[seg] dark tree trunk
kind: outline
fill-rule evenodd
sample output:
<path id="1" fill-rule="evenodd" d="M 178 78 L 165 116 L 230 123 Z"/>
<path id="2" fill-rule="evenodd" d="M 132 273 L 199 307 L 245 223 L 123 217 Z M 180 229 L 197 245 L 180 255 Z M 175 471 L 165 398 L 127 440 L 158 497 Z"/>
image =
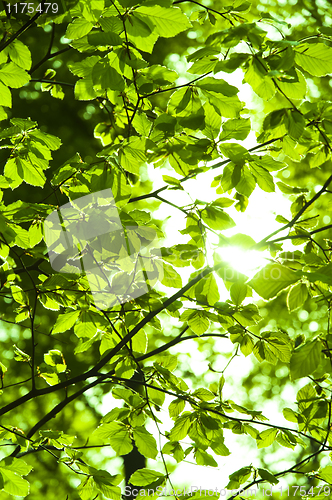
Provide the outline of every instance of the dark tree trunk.
<path id="1" fill-rule="evenodd" d="M 140 487 L 130 483 L 129 480 L 132 474 L 137 470 L 146 467 L 146 459 L 138 450 L 133 440 L 133 448 L 131 452 L 126 455 L 122 456 L 124 467 L 125 478 L 126 484 L 126 493 L 130 492 L 123 497 L 127 500 L 134 500 L 137 495 L 132 492 L 133 489 L 138 490 L 142 487 Z M 144 382 L 142 374 L 136 371 L 130 380 L 140 382 L 140 384 L 136 383 L 132 383 L 128 382 L 127 386 L 142 394 L 144 390 L 143 383 Z"/>

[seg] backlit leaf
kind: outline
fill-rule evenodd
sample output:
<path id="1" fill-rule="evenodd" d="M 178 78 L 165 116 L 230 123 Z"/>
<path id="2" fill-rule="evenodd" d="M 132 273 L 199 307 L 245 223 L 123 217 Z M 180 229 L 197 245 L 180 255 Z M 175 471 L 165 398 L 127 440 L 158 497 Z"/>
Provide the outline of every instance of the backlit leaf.
<path id="1" fill-rule="evenodd" d="M 274 297 L 282 290 L 286 288 L 290 285 L 298 281 L 299 277 L 297 273 L 282 265 L 273 263 L 268 265 L 257 273 L 252 279 L 249 284 L 260 296 L 267 300 Z"/>
<path id="2" fill-rule="evenodd" d="M 140 6 L 136 11 L 137 13 L 142 14 L 143 19 L 145 17 L 154 24 L 156 32 L 160 36 L 170 38 L 189 28 L 191 25 L 188 19 L 179 8 L 175 7 L 171 8 L 165 8 L 158 5 L 152 6 Z"/>
<path id="3" fill-rule="evenodd" d="M 308 291 L 307 286 L 303 283 L 298 283 L 293 286 L 290 289 L 287 296 L 287 306 L 290 312 L 302 306 L 306 300 L 308 296 Z"/>
<path id="4" fill-rule="evenodd" d="M 318 340 L 314 340 L 300 346 L 294 351 L 290 361 L 290 371 L 292 380 L 304 377 L 311 374 L 312 372 L 316 370 L 321 360 L 321 356 L 322 346 Z"/>
<path id="5" fill-rule="evenodd" d="M 295 53 L 295 59 L 296 63 L 309 73 L 314 76 L 324 76 L 332 72 L 332 48 L 328 46 L 323 43 L 319 43 L 311 44 L 306 43 L 296 48 Z"/>

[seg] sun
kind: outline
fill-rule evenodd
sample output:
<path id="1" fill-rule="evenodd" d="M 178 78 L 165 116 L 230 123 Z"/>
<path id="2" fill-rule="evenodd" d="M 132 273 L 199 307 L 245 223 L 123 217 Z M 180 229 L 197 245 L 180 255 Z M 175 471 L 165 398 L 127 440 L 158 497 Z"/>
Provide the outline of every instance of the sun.
<path id="1" fill-rule="evenodd" d="M 222 258 L 222 260 L 227 262 L 233 268 L 237 271 L 249 277 L 250 278 L 255 275 L 258 270 L 263 267 L 266 266 L 269 260 L 267 256 L 269 252 L 261 252 L 254 250 L 247 250 L 231 245 L 232 246 L 223 247 L 218 249 L 218 253 Z"/>

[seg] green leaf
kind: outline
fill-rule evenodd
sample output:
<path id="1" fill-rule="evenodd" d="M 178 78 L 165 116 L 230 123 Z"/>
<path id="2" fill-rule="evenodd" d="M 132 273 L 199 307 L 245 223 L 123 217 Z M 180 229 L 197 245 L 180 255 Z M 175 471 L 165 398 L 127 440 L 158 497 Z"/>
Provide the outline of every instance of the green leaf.
<path id="1" fill-rule="evenodd" d="M 27 496 L 29 492 L 29 483 L 20 476 L 26 475 L 31 471 L 32 467 L 26 464 L 23 460 L 10 457 L 7 457 L 0 462 L 0 488 L 11 495 L 18 496 Z"/>
<path id="2" fill-rule="evenodd" d="M 327 466 L 320 470 L 319 475 L 322 479 L 326 481 L 330 484 L 332 484 L 332 466 L 330 465 Z"/>
<path id="3" fill-rule="evenodd" d="M 11 61 L 10 63 L 3 65 L 0 71 L 0 79 L 2 83 L 12 88 L 19 88 L 28 83 L 30 79 L 30 75 L 23 69 Z"/>
<path id="4" fill-rule="evenodd" d="M 178 124 L 184 128 L 192 130 L 203 130 L 205 127 L 205 121 L 204 108 L 202 107 L 198 109 L 198 111 L 187 116 L 182 116 L 178 117 Z"/>
<path id="5" fill-rule="evenodd" d="M 93 32 L 88 35 L 87 40 L 88 38 L 88 43 L 94 46 L 113 46 L 120 45 L 124 42 L 123 41 L 119 35 L 115 33 L 109 32 L 103 32 L 99 31 L 97 32 Z"/>
<path id="6" fill-rule="evenodd" d="M 137 49 L 145 52 L 152 53 L 154 45 L 158 39 L 160 37 L 155 29 L 154 31 L 154 25 L 152 21 L 149 17 L 144 14 L 140 14 L 136 9 L 130 16 L 127 16 L 125 23 L 125 27 L 127 34 L 129 40 L 133 42 Z"/>
<path id="7" fill-rule="evenodd" d="M 305 302 L 308 296 L 308 291 L 307 286 L 303 283 L 298 283 L 293 286 L 290 289 L 288 293 L 286 301 L 287 303 L 288 310 L 291 312 L 297 309 L 302 306 Z"/>
<path id="8" fill-rule="evenodd" d="M 142 15 L 142 19 L 146 19 L 154 24 L 156 33 L 160 36 L 168 38 L 173 37 L 192 26 L 188 19 L 179 8 L 175 7 L 171 8 L 165 8 L 158 5 L 153 6 L 141 6 L 134 11 Z"/>
<path id="9" fill-rule="evenodd" d="M 294 351 L 290 361 L 290 370 L 292 381 L 309 375 L 315 371 L 320 363 L 322 356 L 321 352 L 322 350 L 322 345 L 318 340 L 314 340 L 300 346 Z"/>
<path id="10" fill-rule="evenodd" d="M 30 356 L 23 351 L 21 350 L 14 344 L 13 346 L 15 355 L 14 358 L 16 361 L 25 362 L 30 362 Z"/>
<path id="11" fill-rule="evenodd" d="M 135 427 L 133 430 L 133 436 L 134 440 L 139 452 L 145 457 L 155 459 L 158 453 L 156 442 L 155 438 L 143 427 Z"/>
<path id="12" fill-rule="evenodd" d="M 299 70 L 295 69 L 296 81 L 288 80 L 285 78 L 278 79 L 278 85 L 279 89 L 291 99 L 302 99 L 305 97 L 307 90 L 307 84 L 306 80 L 303 75 Z"/>
<path id="13" fill-rule="evenodd" d="M 55 369 L 57 373 L 61 373 L 65 371 L 67 367 L 66 366 L 62 353 L 58 350 L 57 349 L 53 349 L 48 351 L 48 352 L 44 354 L 44 359 L 45 363 L 51 366 Z"/>
<path id="14" fill-rule="evenodd" d="M 220 114 L 216 112 L 214 107 L 208 102 L 204 103 L 205 121 L 205 127 L 203 131 L 204 135 L 210 139 L 215 140 L 220 132 L 221 118 Z"/>
<path id="15" fill-rule="evenodd" d="M 192 394 L 192 396 L 199 398 L 202 401 L 209 401 L 214 399 L 215 397 L 213 393 L 207 389 L 203 388 L 197 388 Z"/>
<path id="16" fill-rule="evenodd" d="M 87 57 L 83 60 L 79 62 L 73 63 L 68 64 L 68 68 L 73 74 L 82 78 L 92 78 L 92 69 L 99 60 L 100 62 L 100 58 L 101 57 L 93 55 L 95 56 Z"/>
<path id="17" fill-rule="evenodd" d="M 143 165 L 146 160 L 146 155 L 145 151 L 146 145 L 146 141 L 142 138 L 133 138 L 119 150 L 119 156 L 122 166 L 127 170 L 132 173 L 139 174 L 139 169 L 141 165 Z"/>
<path id="18" fill-rule="evenodd" d="M 0 466 L 4 466 L 7 470 L 11 470 L 17 474 L 24 476 L 28 474 L 29 474 L 33 467 L 21 459 L 19 459 L 12 457 L 7 457 L 0 462 Z"/>
<path id="19" fill-rule="evenodd" d="M 9 45 L 7 50 L 12 61 L 18 66 L 28 71 L 31 67 L 31 63 L 32 63 L 30 51 L 27 46 L 22 43 L 21 41 L 16 39 Z"/>
<path id="20" fill-rule="evenodd" d="M 95 430 L 94 435 L 97 439 L 101 439 L 104 443 L 105 440 L 109 442 L 112 447 L 118 455 L 125 455 L 129 453 L 133 448 L 132 441 L 130 437 L 129 430 L 126 425 L 118 422 L 111 422 L 102 425 Z"/>
<path id="21" fill-rule="evenodd" d="M 247 137 L 251 129 L 250 119 L 248 118 L 246 119 L 241 118 L 228 120 L 222 125 L 222 131 L 219 137 L 220 141 L 232 139 L 243 140 Z"/>
<path id="22" fill-rule="evenodd" d="M 230 97 L 203 90 L 202 91 L 208 98 L 210 103 L 220 115 L 226 118 L 238 118 L 240 113 L 243 108 L 243 103 L 239 99 L 237 95 Z"/>
<path id="23" fill-rule="evenodd" d="M 204 311 L 195 310 L 191 311 L 193 312 L 187 311 L 182 315 L 180 319 L 183 321 L 187 321 L 191 329 L 198 335 L 200 335 L 204 333 L 208 328 L 210 323 L 208 318 L 206 316 Z"/>
<path id="24" fill-rule="evenodd" d="M 196 74 L 200 75 L 214 70 L 217 62 L 218 64 L 218 59 L 214 57 L 204 57 L 194 62 L 192 66 L 189 68 L 188 72 L 192 74 Z"/>
<path id="25" fill-rule="evenodd" d="M 217 441 L 212 441 L 210 444 L 211 449 L 218 455 L 222 456 L 226 456 L 230 455 L 231 452 L 223 442 L 223 440 L 218 436 L 219 437 L 215 440 Z"/>
<path id="26" fill-rule="evenodd" d="M 107 498 L 114 500 L 121 500 L 121 489 L 114 485 L 118 484 L 118 475 L 113 476 L 106 471 L 102 470 L 95 470 L 94 468 L 90 467 L 95 484 L 98 490 Z"/>
<path id="27" fill-rule="evenodd" d="M 163 179 L 166 183 L 171 185 L 176 186 L 182 189 L 180 180 L 175 178 L 171 176 L 166 175 L 162 175 Z"/>
<path id="28" fill-rule="evenodd" d="M 195 61 L 199 60 L 209 55 L 215 55 L 219 53 L 218 49 L 214 47 L 209 47 L 205 47 L 197 50 L 187 56 L 186 57 L 186 58 L 188 62 Z"/>
<path id="29" fill-rule="evenodd" d="M 303 421 L 303 419 L 300 414 L 293 411 L 292 409 L 288 408 L 284 408 L 283 411 L 283 415 L 285 419 L 291 422 L 298 423 L 304 422 Z"/>
<path id="30" fill-rule="evenodd" d="M 92 78 L 93 84 L 101 87 L 101 89 L 109 89 L 122 92 L 125 87 L 125 83 L 122 77 L 110 64 L 106 59 L 104 59 L 95 64 L 92 71 Z"/>
<path id="31" fill-rule="evenodd" d="M 248 167 L 244 166 L 241 170 L 239 167 L 240 178 L 238 182 L 237 183 L 237 179 L 235 179 L 235 187 L 237 191 L 247 197 L 251 195 L 254 190 L 256 186 L 256 182 L 255 178 L 250 171 Z M 233 176 L 235 177 L 236 171 L 236 166 L 233 172 Z"/>
<path id="32" fill-rule="evenodd" d="M 158 88 L 159 86 L 170 85 L 174 83 L 178 77 L 178 74 L 174 71 L 171 70 L 164 66 L 155 64 L 155 65 L 150 66 L 146 69 L 142 69 L 139 74 L 145 75 L 153 84 L 153 88 Z M 148 85 L 151 86 L 150 82 Z"/>
<path id="33" fill-rule="evenodd" d="M 295 53 L 295 62 L 305 70 L 309 73 L 314 76 L 324 76 L 332 72 L 332 48 L 322 43 L 311 44 L 305 43 L 296 48 Z"/>
<path id="34" fill-rule="evenodd" d="M 12 107 L 12 98 L 11 93 L 8 87 L 4 85 L 0 82 L 0 105 L 3 106 Z"/>
<path id="35" fill-rule="evenodd" d="M 15 244 L 20 247 L 23 248 L 30 248 L 29 232 L 21 227 L 21 226 L 16 225 L 15 228 L 16 235 L 15 238 Z"/>
<path id="36" fill-rule="evenodd" d="M 205 451 L 198 448 L 195 451 L 195 458 L 197 465 L 203 465 L 207 466 L 218 467 L 218 463 L 215 460 L 210 454 Z"/>
<path id="37" fill-rule="evenodd" d="M 145 468 L 144 468 L 137 470 L 131 475 L 129 480 L 130 484 L 134 484 L 136 486 L 146 486 L 164 478 L 166 477 L 163 473 L 153 470 Z"/>
<path id="38" fill-rule="evenodd" d="M 57 137 L 51 134 L 42 131 L 38 129 L 34 129 L 29 133 L 29 137 L 34 139 L 34 141 L 41 144 L 45 146 L 51 150 L 58 150 L 61 145 L 61 140 Z"/>
<path id="39" fill-rule="evenodd" d="M 77 320 L 80 314 L 79 310 L 75 311 L 73 311 L 62 314 L 58 316 L 56 322 L 52 331 L 52 334 L 61 333 L 66 331 L 73 327 Z"/>
<path id="40" fill-rule="evenodd" d="M 92 476 L 83 479 L 77 488 L 77 491 L 79 495 L 82 500 L 89 500 L 95 496 L 97 492 L 96 490 L 96 486 L 95 484 Z"/>
<path id="41" fill-rule="evenodd" d="M 38 375 L 42 378 L 51 386 L 58 384 L 60 380 L 56 371 L 53 367 L 49 366 L 45 363 L 41 363 L 38 367 Z"/>
<path id="42" fill-rule="evenodd" d="M 98 326 L 96 323 L 95 318 L 92 312 L 86 311 L 84 310 L 80 312 L 80 321 L 75 324 L 74 331 L 76 335 L 80 338 L 92 338 L 96 334 Z"/>
<path id="43" fill-rule="evenodd" d="M 233 10 L 236 12 L 244 12 L 249 10 L 251 6 L 251 2 L 250 2 L 246 0 L 233 0 L 232 9 Z"/>
<path id="44" fill-rule="evenodd" d="M 250 162 L 249 166 L 252 174 L 253 174 L 259 187 L 266 192 L 273 192 L 275 191 L 275 187 L 272 175 L 264 168 L 260 166 L 254 162 Z"/>
<path id="45" fill-rule="evenodd" d="M 207 205 L 205 209 L 201 213 L 202 218 L 205 223 L 211 228 L 215 230 L 223 230 L 231 228 L 235 226 L 233 219 L 221 208 L 216 204 L 212 203 L 212 204 Z"/>
<path id="46" fill-rule="evenodd" d="M 248 334 L 244 334 L 240 343 L 240 349 L 242 353 L 246 356 L 247 356 L 253 352 L 254 346 L 254 342 L 250 335 Z"/>
<path id="47" fill-rule="evenodd" d="M 279 332 L 264 332 L 262 335 L 262 340 L 258 341 L 255 345 L 253 351 L 254 355 L 260 362 L 264 360 L 276 365 L 278 359 L 286 363 L 289 363 L 291 356 L 290 342 L 287 336 Z"/>
<path id="48" fill-rule="evenodd" d="M 278 482 L 279 482 L 277 478 L 267 470 L 265 469 L 257 468 L 258 472 L 261 478 L 267 481 L 271 484 L 278 484 Z"/>
<path id="49" fill-rule="evenodd" d="M 278 433 L 278 429 L 271 428 L 264 431 L 259 434 L 256 440 L 257 442 L 257 446 L 259 449 L 270 446 L 275 440 Z"/>
<path id="50" fill-rule="evenodd" d="M 189 412 L 186 412 L 176 419 L 175 424 L 170 433 L 170 440 L 173 441 L 178 441 L 185 438 L 191 425 L 191 421 L 190 414 Z"/>
<path id="51" fill-rule="evenodd" d="M 173 455 L 174 459 L 178 462 L 177 463 L 181 462 L 184 458 L 184 452 L 181 446 L 178 442 L 166 442 L 166 443 L 163 447 L 162 452 L 165 454 Z"/>
<path id="52" fill-rule="evenodd" d="M 185 406 L 185 401 L 182 399 L 178 398 L 178 399 L 173 400 L 170 404 L 168 408 L 170 417 L 173 418 L 174 418 L 178 417 L 180 413 L 184 410 Z"/>
<path id="53" fill-rule="evenodd" d="M 286 267 L 279 264 L 271 263 L 257 273 L 252 279 L 249 284 L 260 296 L 267 300 L 274 297 L 282 290 L 299 280 L 298 274 Z"/>
<path id="54" fill-rule="evenodd" d="M 4 376 L 7 371 L 7 367 L 2 363 L 0 361 L 0 377 L 3 381 Z M 16 321 L 18 321 L 17 318 L 16 316 Z"/>
<path id="55" fill-rule="evenodd" d="M 248 156 L 248 151 L 242 146 L 236 143 L 232 142 L 233 143 L 225 143 L 220 146 L 220 150 L 224 156 L 228 157 L 231 160 L 235 163 L 240 162 L 243 164 L 245 160 Z"/>
<path id="56" fill-rule="evenodd" d="M 307 192 L 307 188 L 293 187 L 286 184 L 280 181 L 276 183 L 281 191 L 286 194 L 295 194 L 305 192 Z M 289 221 L 285 218 L 281 216 L 278 216 L 280 220 L 277 221 L 284 223 L 288 223 Z"/>
<path id="57" fill-rule="evenodd" d="M 28 161 L 22 158 L 17 157 L 15 162 L 17 169 L 17 173 L 26 183 L 34 186 L 43 187 L 46 181 L 46 177 L 42 169 L 36 164 Z"/>
<path id="58" fill-rule="evenodd" d="M 201 292 L 203 296 L 205 296 L 208 304 L 213 305 L 220 299 L 220 296 L 215 276 L 212 273 L 205 278 L 206 279 L 201 280 L 202 288 Z M 198 289 L 199 283 L 195 288 L 195 294 Z"/>
<path id="59" fill-rule="evenodd" d="M 288 131 L 290 135 L 293 139 L 297 140 L 300 138 L 304 131 L 306 123 L 305 124 L 305 119 L 302 114 L 295 110 L 293 110 L 289 112 L 288 117 L 289 118 L 288 123 Z"/>
<path id="60" fill-rule="evenodd" d="M 132 340 L 132 347 L 134 351 L 142 353 L 146 353 L 148 344 L 148 340 L 146 332 L 142 329 L 136 334 Z"/>
<path id="61" fill-rule="evenodd" d="M 116 33 L 119 34 L 121 33 L 123 29 L 123 25 L 122 20 L 115 16 L 110 16 L 108 17 L 101 17 L 98 21 L 101 26 L 103 30 L 103 31 Z"/>
<path id="62" fill-rule="evenodd" d="M 247 285 L 239 282 L 238 282 L 231 284 L 230 292 L 231 298 L 233 303 L 237 306 L 238 306 L 242 303 L 246 296 L 247 292 Z"/>
<path id="63" fill-rule="evenodd" d="M 267 101 L 271 99 L 276 94 L 276 88 L 271 78 L 267 76 L 267 72 L 264 68 L 264 63 L 262 63 L 260 59 L 253 58 L 250 63 L 248 69 L 245 74 L 245 78 L 246 82 L 250 85 L 256 94 L 263 99 Z M 262 64 L 260 66 L 259 60 Z"/>
<path id="64" fill-rule="evenodd" d="M 229 482 L 226 486 L 227 489 L 235 489 L 239 488 L 241 484 L 242 484 L 248 480 L 252 473 L 252 468 L 253 467 L 249 466 L 248 467 L 244 467 L 238 470 L 230 475 L 229 476 L 230 481 Z"/>
<path id="65" fill-rule="evenodd" d="M 29 482 L 23 478 L 19 475 L 5 467 L 3 467 L 0 462 L 0 474 L 3 480 L 3 490 L 7 493 L 11 495 L 24 497 L 28 495 L 29 491 Z"/>
<path id="66" fill-rule="evenodd" d="M 68 25 L 67 29 L 65 34 L 66 38 L 75 40 L 81 38 L 89 33 L 92 29 L 94 25 L 92 22 L 90 22 L 82 17 L 77 17 L 73 22 Z"/>
<path id="67" fill-rule="evenodd" d="M 144 113 L 136 113 L 132 123 L 133 123 L 133 126 L 139 134 L 140 134 L 144 137 L 148 137 L 152 126 L 152 124 L 149 119 L 148 119 Z M 164 176 L 167 177 L 169 176 Z"/>
<path id="68" fill-rule="evenodd" d="M 19 287 L 15 285 L 14 284 L 11 288 L 12 295 L 15 301 L 23 305 L 28 305 L 28 298 L 25 292 Z"/>
<path id="69" fill-rule="evenodd" d="M 228 73 L 232 73 L 233 72 L 238 68 L 246 61 L 247 61 L 250 56 L 249 54 L 241 53 L 231 53 L 227 59 L 219 61 L 215 66 L 214 71 L 214 73 L 221 71 Z"/>
<path id="70" fill-rule="evenodd" d="M 224 80 L 211 77 L 207 77 L 198 81 L 196 84 L 196 86 L 203 90 L 216 93 L 220 93 L 225 96 L 230 97 L 234 96 L 239 92 L 238 88 L 229 84 Z"/>
<path id="71" fill-rule="evenodd" d="M 161 282 L 164 286 L 176 288 L 181 288 L 182 286 L 182 281 L 181 277 L 174 268 L 170 265 L 166 263 L 163 263 L 163 276 L 161 280 Z"/>
<path id="72" fill-rule="evenodd" d="M 316 269 L 315 271 L 306 273 L 308 272 L 303 273 L 310 282 L 314 282 L 321 281 L 327 284 L 332 285 L 332 278 L 331 274 L 332 268 L 332 263 L 330 263 L 325 266 Z"/>

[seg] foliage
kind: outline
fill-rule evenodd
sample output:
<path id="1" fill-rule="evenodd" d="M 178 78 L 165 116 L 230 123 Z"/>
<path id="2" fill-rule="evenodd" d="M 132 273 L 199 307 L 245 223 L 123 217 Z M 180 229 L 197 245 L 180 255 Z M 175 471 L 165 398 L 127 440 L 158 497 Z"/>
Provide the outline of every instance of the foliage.
<path id="1" fill-rule="evenodd" d="M 2 2 L 0 56 L 1 177 L 0 256 L 2 355 L 0 366 L 2 383 L 0 487 L 4 495 L 37 498 L 120 499 L 125 487 L 119 459 L 135 449 L 148 460 L 146 467 L 135 470 L 129 482 L 144 490 L 172 487 L 172 471 L 188 459 L 200 466 L 218 467 L 218 458 L 230 455 L 229 434 L 236 434 L 249 452 L 239 457 L 239 467 L 224 484 L 233 499 L 252 487 L 278 485 L 280 478 L 301 486 L 301 495 L 320 499 L 332 482 L 332 469 L 326 454 L 332 451 L 331 418 L 331 350 L 332 252 L 331 195 L 332 111 L 331 94 L 332 50 L 331 7 L 322 0 L 291 3 L 237 0 L 205 2 L 190 0 L 62 0 L 59 10 L 44 12 L 46 3 L 33 2 L 33 14 L 14 9 L 14 2 Z M 151 227 L 163 245 L 150 260 L 161 285 L 150 282 L 148 293 L 103 309 L 96 305 L 85 273 L 57 271 L 51 266 L 45 239 L 44 220 L 65 202 L 111 188 L 121 220 L 127 231 L 134 227 L 138 245 L 145 244 Z M 245 215 L 259 191 L 267 193 L 269 201 L 277 191 L 289 201 L 289 215 L 275 214 L 280 227 L 256 242 L 251 235 L 236 232 L 235 212 Z M 249 278 L 221 258 L 227 247 L 268 253 L 269 263 Z M 190 186 L 214 172 L 212 198 L 181 203 Z M 238 394 L 226 372 L 230 364 L 241 363 L 245 356 L 252 360 L 250 372 L 242 381 L 246 392 Z M 168 228 L 156 213 L 159 208 L 181 223 L 181 235 L 168 239 Z M 189 370 L 187 360 L 196 349 L 204 356 L 207 372 L 203 377 Z M 282 395 L 279 417 L 272 423 L 263 415 L 269 400 Z M 267 459 L 265 447 L 275 451 L 284 446 L 289 465 Z M 120 293 L 122 280 L 134 276 L 115 259 Z M 253 105 L 239 97 L 241 78 L 251 92 Z M 251 442 L 261 451 L 257 460 L 250 460 Z M 106 395 L 112 394 L 112 410 L 104 414 Z M 177 344 L 192 346 L 183 354 L 177 354 Z M 109 250 L 107 239 L 99 248 L 100 254 Z M 278 491 L 274 498 L 286 498 L 289 493 Z M 166 407 L 173 424 L 167 424 Z M 285 402 L 284 394 L 296 394 Z M 234 399 L 226 396 L 233 387 Z"/>

